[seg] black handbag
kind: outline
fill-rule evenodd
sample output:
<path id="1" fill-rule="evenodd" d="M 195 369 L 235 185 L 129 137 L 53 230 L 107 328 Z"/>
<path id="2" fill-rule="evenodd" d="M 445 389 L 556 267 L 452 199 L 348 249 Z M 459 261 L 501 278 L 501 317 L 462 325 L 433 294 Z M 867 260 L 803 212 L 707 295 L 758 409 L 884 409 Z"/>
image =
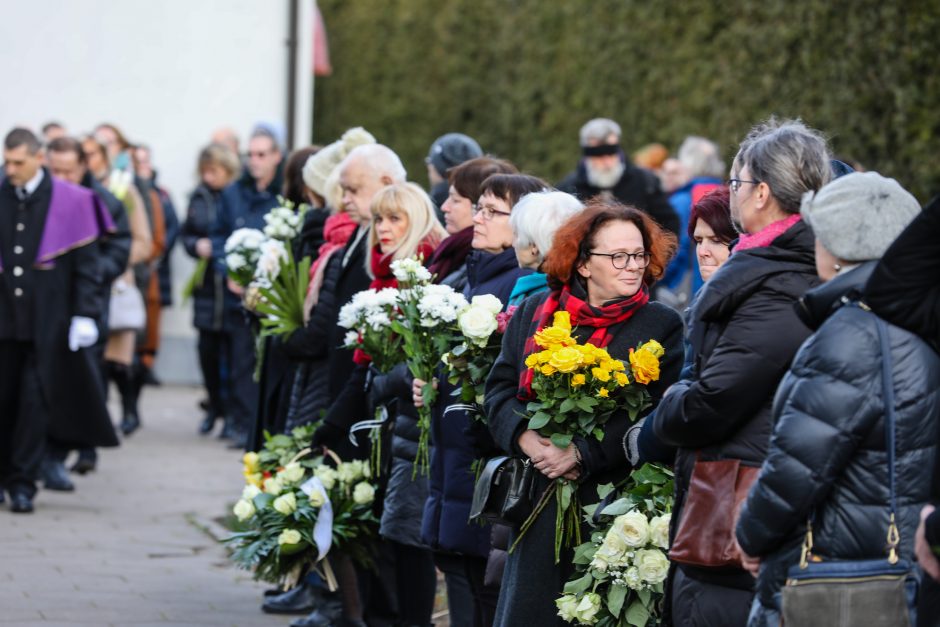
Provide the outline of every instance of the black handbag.
<path id="1" fill-rule="evenodd" d="M 535 476 L 537 471 L 529 459 L 503 456 L 491 459 L 487 462 L 476 483 L 471 507 L 470 520 L 482 520 L 492 523 L 500 523 L 515 529 L 525 521 L 531 513 L 535 504 Z"/>
<path id="2" fill-rule="evenodd" d="M 887 559 L 847 560 L 824 561 L 813 555 L 812 518 L 808 522 L 800 562 L 789 569 L 786 584 L 782 591 L 782 610 L 783 624 L 804 627 L 873 627 L 878 626 L 905 627 L 915 625 L 918 579 L 910 561 L 899 559 L 898 550 L 900 535 L 896 520 L 895 452 L 896 443 L 894 395 L 892 379 L 892 363 L 886 324 L 876 316 L 876 324 L 881 345 L 883 396 L 885 408 L 885 430 L 889 469 L 889 522 L 887 534 Z"/>

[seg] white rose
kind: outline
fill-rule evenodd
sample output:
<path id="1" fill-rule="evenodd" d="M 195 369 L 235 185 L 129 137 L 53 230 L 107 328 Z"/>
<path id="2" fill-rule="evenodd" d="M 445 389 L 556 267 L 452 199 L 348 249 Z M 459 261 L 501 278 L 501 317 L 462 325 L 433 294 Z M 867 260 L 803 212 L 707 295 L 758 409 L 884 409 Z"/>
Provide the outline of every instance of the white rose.
<path id="1" fill-rule="evenodd" d="M 593 625 L 597 620 L 597 614 L 600 610 L 601 606 L 601 599 L 599 594 L 591 592 L 586 594 L 580 601 L 574 611 L 574 617 L 580 624 Z"/>
<path id="2" fill-rule="evenodd" d="M 489 294 L 473 296 L 470 304 L 474 307 L 482 307 L 491 312 L 494 316 L 500 313 L 503 309 L 503 304 L 496 296 Z"/>
<path id="3" fill-rule="evenodd" d="M 257 495 L 261 494 L 261 490 L 257 486 L 250 484 L 245 486 L 242 493 L 242 498 L 249 501 L 253 500 Z"/>
<path id="4" fill-rule="evenodd" d="M 650 531 L 649 524 L 645 515 L 637 511 L 632 511 L 615 518 L 613 525 L 613 529 L 620 534 L 627 545 L 634 548 L 645 546 L 649 538 Z"/>
<path id="5" fill-rule="evenodd" d="M 239 521 L 244 521 L 255 515 L 256 510 L 253 504 L 250 500 L 242 499 L 237 502 L 233 508 L 233 512 Z"/>
<path id="6" fill-rule="evenodd" d="M 373 486 L 367 482 L 362 481 L 356 485 L 353 491 L 353 501 L 359 505 L 366 505 L 370 503 L 374 500 L 374 496 L 375 490 Z"/>
<path id="7" fill-rule="evenodd" d="M 458 324 L 462 333 L 479 345 L 485 346 L 487 341 L 492 333 L 496 331 L 498 324 L 495 315 L 486 307 L 472 305 L 458 316 Z"/>
<path id="8" fill-rule="evenodd" d="M 629 568 L 626 572 L 623 577 L 625 583 L 630 589 L 637 590 L 641 589 L 643 586 L 643 581 L 638 568 L 634 566 Z"/>
<path id="9" fill-rule="evenodd" d="M 645 549 L 636 551 L 634 562 L 639 572 L 639 576 L 645 581 L 651 584 L 658 584 L 665 580 L 668 572 L 669 565 L 669 561 L 665 553 L 657 549 Z"/>
<path id="10" fill-rule="evenodd" d="M 649 523 L 650 533 L 650 539 L 653 544 L 660 548 L 665 549 L 669 549 L 669 527 L 671 518 L 671 514 L 668 513 L 661 516 L 654 517 Z"/>
<path id="11" fill-rule="evenodd" d="M 314 475 L 320 480 L 326 491 L 331 491 L 337 481 L 337 472 L 333 468 L 326 466 L 320 466 L 314 471 Z"/>
<path id="12" fill-rule="evenodd" d="M 322 507 L 326 503 L 326 498 L 323 492 L 318 489 L 314 489 L 310 494 L 308 498 L 311 505 L 316 508 Z"/>
<path id="13" fill-rule="evenodd" d="M 299 531 L 292 529 L 286 529 L 278 536 L 278 545 L 294 545 L 300 543 L 302 539 L 302 537 Z"/>
<path id="14" fill-rule="evenodd" d="M 338 465 L 336 472 L 340 483 L 351 484 L 361 477 L 360 469 L 352 463 L 348 462 L 343 462 Z"/>
<path id="15" fill-rule="evenodd" d="M 298 463 L 294 462 L 290 463 L 278 472 L 278 476 L 282 479 L 283 482 L 291 483 L 295 483 L 303 479 L 305 472 L 304 468 Z"/>
<path id="16" fill-rule="evenodd" d="M 565 595 L 555 600 L 555 602 L 558 609 L 558 616 L 568 623 L 575 621 L 575 614 L 578 604 L 578 598 L 574 595 Z"/>
<path id="17" fill-rule="evenodd" d="M 285 516 L 289 515 L 296 511 L 297 505 L 296 498 L 293 492 L 289 492 L 276 498 L 273 502 L 273 508 L 280 513 Z"/>
<path id="18" fill-rule="evenodd" d="M 624 565 L 625 557 L 627 551 L 629 547 L 622 536 L 616 529 L 612 528 L 605 537 L 601 547 L 597 550 L 590 566 L 602 572 L 606 572 L 609 567 L 615 567 Z"/>
<path id="19" fill-rule="evenodd" d="M 271 477 L 264 480 L 263 485 L 263 491 L 268 494 L 275 495 L 279 495 L 283 489 L 281 482 L 275 477 Z"/>

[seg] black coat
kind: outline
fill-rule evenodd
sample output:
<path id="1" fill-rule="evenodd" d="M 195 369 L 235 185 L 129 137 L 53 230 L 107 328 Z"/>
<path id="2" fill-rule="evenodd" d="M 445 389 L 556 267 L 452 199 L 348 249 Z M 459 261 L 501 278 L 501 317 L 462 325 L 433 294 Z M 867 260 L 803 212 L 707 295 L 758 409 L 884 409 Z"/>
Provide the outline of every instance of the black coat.
<path id="1" fill-rule="evenodd" d="M 98 343 L 103 345 L 107 339 L 108 307 L 112 282 L 126 271 L 131 247 L 131 238 L 128 215 L 125 206 L 110 192 L 87 172 L 82 181 L 82 186 L 93 191 L 105 206 L 114 224 L 114 230 L 104 236 L 98 241 L 99 255 L 99 262 L 102 284 L 102 307 L 98 322 L 100 338 Z"/>
<path id="2" fill-rule="evenodd" d="M 560 596 L 564 583 L 573 571 L 570 551 L 563 551 L 560 565 L 554 565 L 554 544 L 556 509 L 555 499 L 551 500 L 509 557 L 501 591 L 496 625 L 562 625 L 554 601 Z M 502 350 L 487 381 L 485 407 L 491 431 L 497 444 L 507 453 L 521 454 L 516 441 L 526 426 L 525 403 L 517 398 L 520 372 L 524 369 L 524 348 L 526 340 L 536 332 L 535 312 L 549 294 L 545 293 L 527 299 L 513 315 L 503 339 Z M 654 408 L 666 389 L 678 378 L 683 360 L 683 326 L 679 314 L 665 305 L 652 301 L 635 312 L 627 322 L 609 328 L 611 339 L 607 349 L 613 357 L 626 360 L 630 349 L 651 339 L 659 341 L 665 349 L 660 379 L 648 386 Z M 615 412 L 605 426 L 605 438 L 601 441 L 574 438 L 581 455 L 583 477 L 580 481 L 579 495 L 582 506 L 598 502 L 597 488 L 599 484 L 619 481 L 627 477 L 631 469 L 622 448 L 622 440 L 631 422 L 625 411 Z M 594 329 L 580 325 L 572 332 L 579 342 L 585 342 Z M 535 490 L 540 494 L 548 485 L 548 479 L 539 473 Z"/>
<path id="3" fill-rule="evenodd" d="M 611 190 L 605 190 L 591 185 L 587 179 L 586 170 L 583 159 L 576 170 L 565 177 L 557 186 L 558 190 L 572 194 L 584 202 L 602 193 L 609 191 L 616 200 L 646 212 L 664 228 L 674 234 L 678 234 L 680 223 L 679 216 L 669 202 L 668 197 L 662 190 L 658 177 L 651 172 L 625 161 L 625 170 L 620 180 Z"/>
<path id="4" fill-rule="evenodd" d="M 803 317 L 816 333 L 802 346 L 778 390 L 773 406 L 774 430 L 770 448 L 759 478 L 741 511 L 737 529 L 738 542 L 748 555 L 763 557 L 757 591 L 764 606 L 773 607 L 773 596 L 783 584 L 788 568 L 797 563 L 808 517 L 813 514 L 814 553 L 833 560 L 885 557 L 889 495 L 881 350 L 875 315 L 855 304 L 876 262 L 868 262 L 809 292 L 803 300 Z M 890 324 L 888 331 L 896 413 L 896 489 L 902 558 L 911 559 L 920 509 L 927 502 L 940 412 L 940 356 L 915 335 Z"/>
<path id="5" fill-rule="evenodd" d="M 751 465 L 760 465 L 766 456 L 772 428 L 771 407 L 774 392 L 800 346 L 811 331 L 798 317 L 794 305 L 808 290 L 818 284 L 814 256 L 814 236 L 808 225 L 801 221 L 779 236 L 769 246 L 734 252 L 730 258 L 706 284 L 691 313 L 689 338 L 694 356 L 691 377 L 678 382 L 662 400 L 653 420 L 654 433 L 665 444 L 678 447 L 675 466 L 676 498 L 673 516 L 673 529 L 678 524 L 696 457 L 700 452 L 704 459 L 737 459 Z M 743 569 L 725 577 L 702 569 L 682 568 L 691 576 L 718 584 L 750 589 L 754 580 Z"/>
<path id="6" fill-rule="evenodd" d="M 193 302 L 193 324 L 197 329 L 209 331 L 221 331 L 225 328 L 224 297 L 226 291 L 225 277 L 211 257 L 201 283 L 195 286 L 192 296 Z M 191 194 L 186 218 L 181 227 L 180 234 L 183 246 L 188 255 L 194 259 L 200 259 L 196 251 L 196 244 L 199 239 L 209 238 L 218 217 L 219 203 L 221 192 L 210 188 L 204 184 L 200 184 Z"/>

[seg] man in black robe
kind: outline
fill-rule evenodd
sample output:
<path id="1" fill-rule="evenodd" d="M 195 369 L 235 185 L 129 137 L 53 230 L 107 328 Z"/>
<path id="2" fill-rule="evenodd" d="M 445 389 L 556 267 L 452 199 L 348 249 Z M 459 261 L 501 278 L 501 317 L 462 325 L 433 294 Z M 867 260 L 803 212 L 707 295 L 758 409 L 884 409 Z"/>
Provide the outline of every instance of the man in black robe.
<path id="1" fill-rule="evenodd" d="M 9 495 L 13 513 L 31 513 L 36 490 L 35 481 L 44 452 L 48 426 L 78 407 L 108 416 L 100 386 L 96 385 L 92 357 L 83 349 L 93 345 L 99 337 L 95 320 L 102 308 L 97 239 L 114 226 L 91 192 L 53 178 L 43 165 L 39 141 L 31 131 L 16 127 L 4 139 L 3 155 L 6 177 L 0 185 L 0 484 Z"/>

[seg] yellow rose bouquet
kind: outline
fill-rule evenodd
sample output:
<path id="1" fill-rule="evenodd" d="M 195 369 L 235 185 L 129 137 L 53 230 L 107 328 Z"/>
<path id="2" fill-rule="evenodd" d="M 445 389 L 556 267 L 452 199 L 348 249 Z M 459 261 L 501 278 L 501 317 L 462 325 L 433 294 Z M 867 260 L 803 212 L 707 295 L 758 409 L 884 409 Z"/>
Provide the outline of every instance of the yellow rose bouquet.
<path id="1" fill-rule="evenodd" d="M 525 366 L 531 371 L 529 377 L 533 400 L 527 404 L 528 428 L 549 439 L 557 448 L 566 449 L 575 437 L 604 439 L 604 425 L 617 410 L 623 408 L 634 422 L 651 403 L 646 384 L 659 379 L 660 359 L 665 351 L 656 340 L 651 340 L 630 351 L 628 364 L 611 356 L 606 349 L 588 343 L 580 344 L 571 334 L 570 314 L 566 311 L 556 311 L 553 316 L 553 324 L 540 330 L 533 338 L 535 345 L 541 349 L 526 357 Z M 557 500 L 555 558 L 558 562 L 562 541 L 568 546 L 580 543 L 580 508 L 575 484 L 559 477 L 545 493 L 529 518 L 521 527 L 517 543 L 554 494 Z"/>
<path id="2" fill-rule="evenodd" d="M 663 585 L 668 572 L 669 527 L 673 500 L 673 474 L 668 468 L 647 464 L 632 473 L 625 487 L 618 490 L 609 484 L 598 487 L 601 503 L 584 508 L 587 521 L 593 528 L 590 540 L 577 547 L 574 553 L 575 573 L 565 586 L 563 595 L 556 600 L 559 616 L 568 623 L 612 627 L 657 625 L 662 614 Z"/>

